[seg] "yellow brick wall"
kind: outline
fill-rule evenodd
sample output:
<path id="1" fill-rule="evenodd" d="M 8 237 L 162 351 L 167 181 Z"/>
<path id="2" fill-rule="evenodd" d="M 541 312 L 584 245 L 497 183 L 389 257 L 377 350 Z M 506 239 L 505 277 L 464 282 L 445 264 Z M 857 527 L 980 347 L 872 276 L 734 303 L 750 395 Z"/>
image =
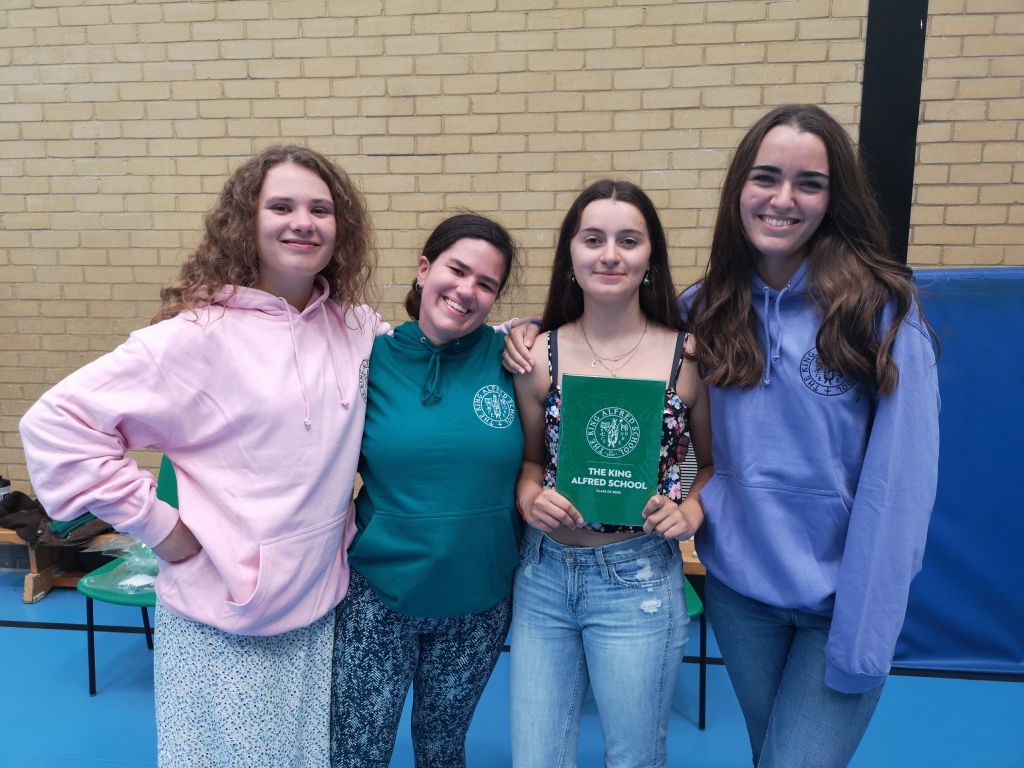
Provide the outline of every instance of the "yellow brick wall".
<path id="1" fill-rule="evenodd" d="M 743 131 L 770 106 L 789 101 L 820 102 L 856 135 L 868 0 L 711 1 L 675 0 L 272 0 L 197 2 L 162 0 L 2 0 L 0 13 L 0 472 L 27 483 L 16 422 L 34 398 L 66 373 L 113 347 L 155 311 L 158 288 L 173 277 L 182 257 L 197 241 L 201 218 L 228 173 L 246 156 L 277 140 L 307 144 L 331 156 L 355 176 L 370 201 L 382 253 L 376 279 L 384 317 L 398 320 L 419 244 L 443 214 L 464 207 L 495 216 L 512 230 L 524 247 L 523 288 L 498 307 L 500 317 L 537 311 L 543 299 L 556 227 L 574 194 L 589 181 L 608 174 L 642 183 L 658 204 L 669 232 L 675 278 L 680 287 L 700 276 L 724 166 Z M 910 259 L 916 265 L 1024 264 L 1024 149 L 1024 11 L 1019 0 L 931 0 Z"/>

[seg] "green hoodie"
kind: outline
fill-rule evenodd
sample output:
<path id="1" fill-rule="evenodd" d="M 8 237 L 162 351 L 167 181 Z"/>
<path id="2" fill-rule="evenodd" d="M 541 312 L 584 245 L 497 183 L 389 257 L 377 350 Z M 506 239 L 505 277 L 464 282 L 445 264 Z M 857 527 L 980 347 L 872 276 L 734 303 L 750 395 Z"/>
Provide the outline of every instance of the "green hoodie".
<path id="1" fill-rule="evenodd" d="M 485 325 L 461 339 L 436 347 L 424 337 L 417 322 L 398 326 L 393 335 L 376 338 L 370 362 L 366 419 L 359 468 L 364 485 L 356 499 L 358 532 L 349 552 L 349 563 L 363 576 L 386 605 L 404 615 L 420 617 L 464 616 L 490 608 L 510 592 L 517 559 L 521 523 L 515 507 L 514 487 L 522 456 L 522 436 L 511 377 L 500 365 L 504 337 Z"/>

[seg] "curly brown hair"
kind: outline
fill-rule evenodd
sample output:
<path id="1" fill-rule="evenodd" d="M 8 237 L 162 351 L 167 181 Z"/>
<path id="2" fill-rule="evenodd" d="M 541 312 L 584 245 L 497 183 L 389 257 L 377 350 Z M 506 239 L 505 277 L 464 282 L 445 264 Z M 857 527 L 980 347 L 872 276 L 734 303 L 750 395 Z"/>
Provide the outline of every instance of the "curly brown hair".
<path id="1" fill-rule="evenodd" d="M 247 160 L 227 180 L 215 205 L 204 217 L 205 233 L 197 248 L 184 262 L 177 280 L 161 290 L 162 307 L 152 319 L 153 323 L 175 316 L 182 311 L 209 304 L 224 285 L 253 286 L 259 277 L 259 258 L 257 244 L 256 221 L 259 197 L 266 175 L 273 166 L 290 163 L 309 169 L 324 181 L 330 191 L 334 206 L 337 234 L 333 256 L 319 274 L 327 280 L 331 298 L 353 305 L 363 303 L 376 256 L 369 214 L 363 196 L 346 173 L 316 151 L 295 145 L 272 145 Z"/>
<path id="2" fill-rule="evenodd" d="M 716 386 L 754 387 L 760 382 L 764 363 L 763 351 L 758 341 L 751 301 L 750 277 L 756 269 L 758 255 L 745 234 L 739 211 L 740 195 L 765 134 L 781 124 L 818 136 L 825 145 L 828 160 L 830 196 L 826 214 L 806 246 L 809 269 L 810 293 L 823 318 L 815 342 L 823 362 L 872 391 L 885 395 L 895 389 L 899 373 L 891 352 L 898 328 L 918 297 L 910 268 L 889 256 L 884 225 L 868 180 L 849 135 L 832 116 L 814 104 L 788 104 L 773 109 L 756 122 L 739 143 L 725 178 L 706 271 L 694 298 L 691 314 L 700 369 Z M 877 328 L 883 306 L 894 300 L 895 315 L 886 329 Z"/>

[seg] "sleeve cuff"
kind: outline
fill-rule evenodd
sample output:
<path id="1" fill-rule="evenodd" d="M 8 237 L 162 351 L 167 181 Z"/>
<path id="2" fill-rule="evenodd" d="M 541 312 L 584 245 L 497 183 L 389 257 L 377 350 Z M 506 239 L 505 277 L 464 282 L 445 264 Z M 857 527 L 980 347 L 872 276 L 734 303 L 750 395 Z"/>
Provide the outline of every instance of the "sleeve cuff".
<path id="1" fill-rule="evenodd" d="M 177 523 L 179 516 L 178 510 L 157 498 L 148 513 L 139 523 L 121 527 L 120 529 L 135 536 L 152 549 L 169 536 Z"/>
<path id="2" fill-rule="evenodd" d="M 825 684 L 830 688 L 838 692 L 848 694 L 861 694 L 884 683 L 887 675 L 850 674 L 840 670 L 829 662 L 826 662 Z"/>

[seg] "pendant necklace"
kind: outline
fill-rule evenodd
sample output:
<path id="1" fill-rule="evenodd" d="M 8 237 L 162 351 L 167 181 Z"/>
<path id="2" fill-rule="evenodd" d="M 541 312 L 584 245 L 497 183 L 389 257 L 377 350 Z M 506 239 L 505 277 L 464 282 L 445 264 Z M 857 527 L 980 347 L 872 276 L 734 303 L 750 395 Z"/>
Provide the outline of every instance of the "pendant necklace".
<path id="1" fill-rule="evenodd" d="M 581 318 L 580 327 L 584 340 L 592 356 L 591 368 L 597 368 L 599 364 L 613 377 L 617 377 L 616 372 L 629 363 L 637 353 L 646 335 L 648 328 L 648 324 L 646 320 L 641 334 L 636 344 L 629 350 L 619 355 L 602 357 L 596 353 L 587 335 L 585 326 Z M 608 363 L 615 363 L 620 362 L 614 368 L 609 366 Z"/>

